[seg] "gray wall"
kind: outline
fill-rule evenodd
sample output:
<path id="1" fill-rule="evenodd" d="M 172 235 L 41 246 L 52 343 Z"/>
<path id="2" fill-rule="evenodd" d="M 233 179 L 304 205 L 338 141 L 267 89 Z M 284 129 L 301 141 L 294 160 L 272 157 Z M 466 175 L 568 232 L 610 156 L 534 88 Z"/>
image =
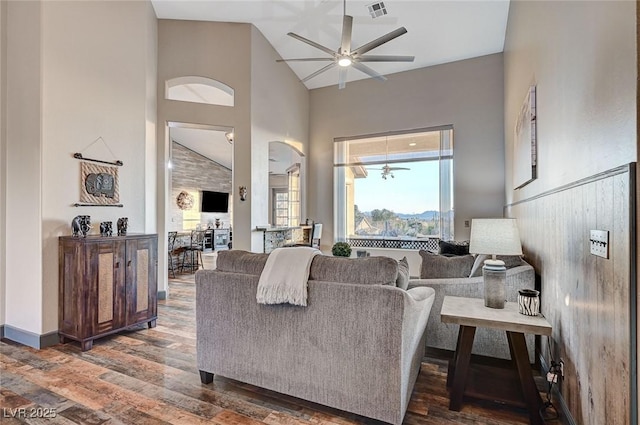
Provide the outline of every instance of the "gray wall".
<path id="1" fill-rule="evenodd" d="M 565 361 L 565 379 L 560 385 L 563 398 L 576 422 L 585 424 L 630 423 L 630 412 L 636 401 L 630 393 L 632 369 L 638 358 L 631 356 L 632 327 L 635 319 L 629 313 L 636 300 L 629 297 L 636 284 L 631 272 L 636 261 L 632 256 L 636 241 L 632 231 L 635 218 L 631 213 L 635 205 L 630 197 L 635 191 L 627 173 L 619 174 L 620 166 L 637 161 L 637 107 L 636 2 L 601 1 L 585 2 L 562 1 L 554 2 L 519 1 L 511 3 L 504 54 L 505 78 L 506 195 L 508 215 L 519 219 L 524 253 L 541 277 L 542 311 L 554 327 L 551 352 Z M 538 179 L 514 192 L 511 178 L 514 123 L 529 85 L 537 84 Z M 589 233 L 591 229 L 608 230 L 610 237 L 610 258 L 602 259 L 589 254 Z M 549 361 L 547 344 L 543 339 L 543 355 Z"/>
<path id="2" fill-rule="evenodd" d="M 169 158 L 168 122 L 188 123 L 209 128 L 232 128 L 235 134 L 233 148 L 233 242 L 236 249 L 262 251 L 261 235 L 251 229 L 268 222 L 268 143 L 275 140 L 287 142 L 305 153 L 308 147 L 308 91 L 286 65 L 274 62 L 279 56 L 256 28 L 248 24 L 168 20 L 159 20 L 158 27 L 158 161 L 158 228 L 161 236 L 159 240 L 159 290 L 165 290 L 167 277 L 166 236 L 169 219 L 169 203 L 167 162 Z M 164 100 L 165 83 L 168 79 L 191 75 L 208 77 L 222 82 L 235 90 L 235 106 L 230 107 Z M 238 186 L 248 186 L 248 195 L 245 202 L 238 201 Z"/>
<path id="3" fill-rule="evenodd" d="M 254 207 L 252 211 L 251 228 L 271 222 L 269 183 L 269 142 L 277 141 L 287 143 L 305 157 L 309 151 L 309 92 L 289 67 L 285 64 L 276 62 L 280 57 L 275 50 L 258 30 L 253 26 L 252 31 L 251 93 L 251 133 L 252 137 L 251 152 L 251 167 L 252 171 L 250 193 L 253 197 Z M 263 232 L 252 232 L 252 251 L 263 252 Z M 305 187 L 306 164 L 303 156 L 301 164 L 301 187 Z M 302 191 L 301 213 L 303 218 L 306 211 L 306 190 Z"/>
<path id="4" fill-rule="evenodd" d="M 333 212 L 333 138 L 453 124 L 454 131 L 454 177 L 455 239 L 468 239 L 470 229 L 464 227 L 464 220 L 482 217 L 502 217 L 504 201 L 503 68 L 502 53 L 477 58 L 390 75 L 388 81 L 382 83 L 370 79 L 349 83 L 345 89 L 339 90 L 334 86 L 311 90 L 310 127 L 311 149 L 309 217 L 324 224 L 322 246 L 327 249 L 332 245 L 334 233 Z"/>

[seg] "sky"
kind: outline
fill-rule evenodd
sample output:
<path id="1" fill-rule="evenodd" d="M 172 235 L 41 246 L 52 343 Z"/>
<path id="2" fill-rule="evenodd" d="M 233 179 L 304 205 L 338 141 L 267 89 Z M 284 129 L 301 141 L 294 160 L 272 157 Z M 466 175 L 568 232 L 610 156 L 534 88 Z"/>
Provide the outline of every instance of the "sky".
<path id="1" fill-rule="evenodd" d="M 376 170 L 371 168 L 381 168 L 383 165 L 376 165 L 368 166 L 368 177 L 355 179 L 355 203 L 361 211 L 366 212 L 375 209 L 381 209 L 385 208 L 394 212 L 408 214 L 421 213 L 427 210 L 439 210 L 439 170 L 438 161 L 426 161 L 421 162 L 395 163 L 390 165 L 394 167 L 405 167 L 411 169 L 394 171 L 394 178 L 388 177 L 385 181 L 381 175 L 381 170 Z"/>

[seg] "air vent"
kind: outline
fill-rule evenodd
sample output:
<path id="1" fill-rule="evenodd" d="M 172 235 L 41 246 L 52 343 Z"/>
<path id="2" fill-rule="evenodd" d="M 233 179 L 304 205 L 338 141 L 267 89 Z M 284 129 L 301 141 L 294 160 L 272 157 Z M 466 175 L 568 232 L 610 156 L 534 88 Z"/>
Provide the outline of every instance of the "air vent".
<path id="1" fill-rule="evenodd" d="M 387 11 L 383 2 L 378 2 L 367 5 L 367 7 L 372 18 L 376 18 L 387 14 Z"/>

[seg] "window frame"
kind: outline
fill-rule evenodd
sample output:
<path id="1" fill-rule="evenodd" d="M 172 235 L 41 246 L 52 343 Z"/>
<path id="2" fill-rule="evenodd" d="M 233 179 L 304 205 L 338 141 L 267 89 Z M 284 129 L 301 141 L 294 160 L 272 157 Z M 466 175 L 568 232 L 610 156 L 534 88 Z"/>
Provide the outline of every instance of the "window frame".
<path id="1" fill-rule="evenodd" d="M 454 137 L 453 124 L 432 127 L 395 131 L 347 137 L 334 138 L 334 241 L 348 241 L 354 246 L 361 246 L 421 249 L 434 249 L 433 241 L 425 241 L 433 238 L 437 249 L 437 241 L 441 239 L 449 240 L 454 238 L 454 228 L 455 214 L 453 194 L 454 176 L 453 170 L 454 164 Z M 385 237 L 349 235 L 347 231 L 347 194 L 350 190 L 345 171 L 346 167 L 361 166 L 368 166 L 376 164 L 388 164 L 427 161 L 439 161 L 439 187 L 438 200 L 440 221 L 438 235 L 414 238 L 405 236 L 397 237 Z M 350 162 L 346 154 L 348 150 L 348 142 L 369 139 L 424 133 L 429 132 L 440 132 L 440 147 L 438 151 L 438 156 L 431 159 L 426 157 L 416 158 L 390 159 L 387 153 L 385 160 L 378 160 L 358 162 Z M 339 162 L 339 158 L 345 159 Z"/>

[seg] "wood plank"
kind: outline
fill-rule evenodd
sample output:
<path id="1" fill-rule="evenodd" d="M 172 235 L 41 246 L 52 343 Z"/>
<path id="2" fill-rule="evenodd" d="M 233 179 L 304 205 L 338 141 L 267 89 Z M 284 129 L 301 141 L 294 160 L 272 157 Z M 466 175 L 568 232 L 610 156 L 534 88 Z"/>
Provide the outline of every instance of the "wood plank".
<path id="1" fill-rule="evenodd" d="M 508 216 L 518 219 L 525 256 L 541 276 L 541 310 L 554 329 L 549 345 L 545 337 L 541 341 L 542 353 L 546 360 L 564 360 L 565 377 L 558 386 L 575 422 L 587 424 L 615 423 L 630 423 L 630 384 L 631 365 L 635 360 L 630 357 L 630 324 L 631 263 L 630 190 L 638 190 L 630 186 L 630 173 L 623 170 L 609 174 L 605 173 L 594 179 L 537 197 L 507 208 Z M 610 258 L 605 260 L 589 253 L 589 230 L 609 230 Z"/>
<path id="2" fill-rule="evenodd" d="M 57 407 L 59 420 L 45 423 L 130 424 L 194 424 L 207 423 L 247 425 L 286 423 L 323 425 L 374 424 L 380 423 L 363 417 L 217 376 L 211 385 L 201 385 L 196 366 L 194 308 L 195 285 L 170 283 L 169 294 L 181 294 L 175 301 L 171 298 L 160 303 L 159 310 L 160 331 L 126 332 L 96 340 L 92 351 L 82 352 L 76 344 L 57 345 L 43 350 L 35 350 L 12 343 L 0 342 L 0 405 Z M 521 409 L 507 407 L 495 403 L 466 400 L 460 413 L 448 409 L 449 399 L 446 387 L 447 359 L 429 359 L 423 363 L 410 401 L 405 423 L 427 425 L 473 423 L 477 425 L 518 425 L 527 423 L 527 413 Z M 179 322 L 183 316 L 185 320 L 173 336 L 170 321 Z M 12 419 L 3 420 L 2 424 L 23 423 Z"/>

